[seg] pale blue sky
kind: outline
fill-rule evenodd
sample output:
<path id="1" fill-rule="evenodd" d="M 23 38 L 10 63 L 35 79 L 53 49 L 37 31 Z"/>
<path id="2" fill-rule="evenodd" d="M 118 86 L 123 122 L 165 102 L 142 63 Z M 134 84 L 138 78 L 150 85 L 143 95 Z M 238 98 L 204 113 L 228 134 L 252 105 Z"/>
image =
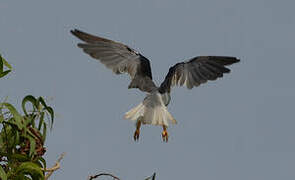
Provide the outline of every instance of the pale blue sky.
<path id="1" fill-rule="evenodd" d="M 10 101 L 20 108 L 21 99 L 27 94 L 48 97 L 57 115 L 53 130 L 48 136 L 46 157 L 49 165 L 53 165 L 59 154 L 65 151 L 67 155 L 62 162 L 62 168 L 53 175 L 52 179 L 85 179 L 88 175 L 100 172 L 110 172 L 125 180 L 140 180 L 156 171 L 158 180 L 173 179 L 227 180 L 262 180 L 295 179 L 295 133 L 294 129 L 295 85 L 294 81 L 295 23 L 294 1 L 288 0 L 181 0 L 126 0 L 122 1 L 108 0 L 53 0 L 49 1 L 35 0 L 18 1 L 12 0 L 0 0 L 0 53 L 14 66 L 14 72 L 7 77 L 1 80 L 0 98 L 8 96 Z M 170 139 L 168 144 L 161 141 L 161 127 L 143 126 L 140 142 L 133 142 L 134 125 L 129 121 L 123 119 L 124 113 L 144 99 L 144 94 L 137 90 L 128 90 L 129 76 L 117 76 L 100 64 L 83 53 L 76 46 L 77 40 L 69 32 L 73 27 L 88 32 L 122 42 L 137 50 L 151 60 L 154 79 L 159 84 L 167 73 L 169 67 L 180 61 L 199 55 L 219 55 L 238 56 L 242 61 L 238 64 L 231 66 L 232 72 L 220 80 L 208 83 L 190 91 L 184 88 L 174 88 L 169 111 L 178 121 L 177 125 L 169 127 Z"/>

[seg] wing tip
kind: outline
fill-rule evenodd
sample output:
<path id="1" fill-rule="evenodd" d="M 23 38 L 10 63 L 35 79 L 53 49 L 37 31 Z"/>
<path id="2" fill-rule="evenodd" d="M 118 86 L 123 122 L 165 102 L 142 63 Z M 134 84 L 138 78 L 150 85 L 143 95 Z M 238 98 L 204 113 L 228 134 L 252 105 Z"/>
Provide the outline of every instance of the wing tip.
<path id="1" fill-rule="evenodd" d="M 71 29 L 70 32 L 71 34 L 76 35 L 76 33 L 80 30 L 76 29 Z"/>
<path id="2" fill-rule="evenodd" d="M 235 62 L 233 63 L 237 63 L 240 62 L 240 58 L 236 57 L 235 58 Z"/>
<path id="3" fill-rule="evenodd" d="M 71 32 L 70 33 L 80 39 L 82 38 L 80 37 L 84 34 L 87 34 L 82 31 L 77 29 L 73 29 L 69 31 Z"/>
<path id="4" fill-rule="evenodd" d="M 228 57 L 224 56 L 226 57 L 220 57 L 225 59 L 222 61 L 222 63 L 224 66 L 228 66 L 233 64 L 238 63 L 240 62 L 240 58 L 236 57 Z"/>

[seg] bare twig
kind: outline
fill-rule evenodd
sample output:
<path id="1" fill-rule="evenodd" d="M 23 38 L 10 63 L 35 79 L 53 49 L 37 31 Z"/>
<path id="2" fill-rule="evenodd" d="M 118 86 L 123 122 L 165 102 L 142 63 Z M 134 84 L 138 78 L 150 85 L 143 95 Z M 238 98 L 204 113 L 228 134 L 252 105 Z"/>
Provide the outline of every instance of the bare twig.
<path id="1" fill-rule="evenodd" d="M 57 162 L 56 163 L 53 167 L 44 169 L 41 169 L 46 172 L 50 172 L 58 170 L 60 168 L 60 164 L 61 163 Z"/>
<path id="2" fill-rule="evenodd" d="M 60 167 L 60 162 L 64 157 L 66 153 L 64 153 L 66 152 L 62 153 L 58 159 L 53 167 L 51 168 L 42 169 L 43 171 L 48 172 L 45 176 L 45 180 L 48 180 L 51 175 L 52 175 L 54 171 L 58 170 Z"/>
<path id="3" fill-rule="evenodd" d="M 119 178 L 111 174 L 107 173 L 100 173 L 100 174 L 92 176 L 89 176 L 88 180 L 91 180 L 99 177 L 100 176 L 109 176 L 113 178 L 115 180 L 121 180 Z"/>

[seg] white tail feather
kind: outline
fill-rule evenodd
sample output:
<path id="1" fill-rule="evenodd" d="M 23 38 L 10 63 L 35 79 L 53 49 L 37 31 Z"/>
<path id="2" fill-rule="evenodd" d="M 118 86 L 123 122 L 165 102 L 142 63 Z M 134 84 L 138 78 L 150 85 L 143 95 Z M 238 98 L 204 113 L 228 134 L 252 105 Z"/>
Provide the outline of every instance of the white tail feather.
<path id="1" fill-rule="evenodd" d="M 158 106 L 152 107 L 147 107 L 142 103 L 140 103 L 140 104 L 132 109 L 126 113 L 124 117 L 127 119 L 133 120 L 133 121 L 137 120 L 141 117 L 142 117 L 141 120 L 143 124 L 161 125 L 165 125 L 168 126 L 169 124 L 169 122 L 173 124 L 176 124 L 177 122 L 173 117 L 168 111 L 165 105 L 162 104 Z"/>
<path id="2" fill-rule="evenodd" d="M 125 114 L 124 118 L 127 119 L 133 120 L 134 121 L 138 119 L 139 117 L 143 116 L 144 112 L 144 107 L 143 103 L 140 103 L 140 104 L 126 113 Z"/>

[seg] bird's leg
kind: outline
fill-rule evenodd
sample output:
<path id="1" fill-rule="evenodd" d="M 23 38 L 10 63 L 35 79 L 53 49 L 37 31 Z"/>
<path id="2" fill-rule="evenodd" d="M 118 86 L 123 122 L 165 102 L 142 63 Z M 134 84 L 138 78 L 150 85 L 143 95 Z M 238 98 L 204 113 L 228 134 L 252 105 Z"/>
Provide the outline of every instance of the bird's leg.
<path id="1" fill-rule="evenodd" d="M 134 141 L 137 141 L 139 138 L 140 133 L 141 121 L 139 120 L 137 120 L 136 125 L 136 129 L 134 133 Z"/>
<path id="2" fill-rule="evenodd" d="M 168 137 L 167 126 L 163 125 L 162 138 L 164 142 L 168 142 Z"/>

